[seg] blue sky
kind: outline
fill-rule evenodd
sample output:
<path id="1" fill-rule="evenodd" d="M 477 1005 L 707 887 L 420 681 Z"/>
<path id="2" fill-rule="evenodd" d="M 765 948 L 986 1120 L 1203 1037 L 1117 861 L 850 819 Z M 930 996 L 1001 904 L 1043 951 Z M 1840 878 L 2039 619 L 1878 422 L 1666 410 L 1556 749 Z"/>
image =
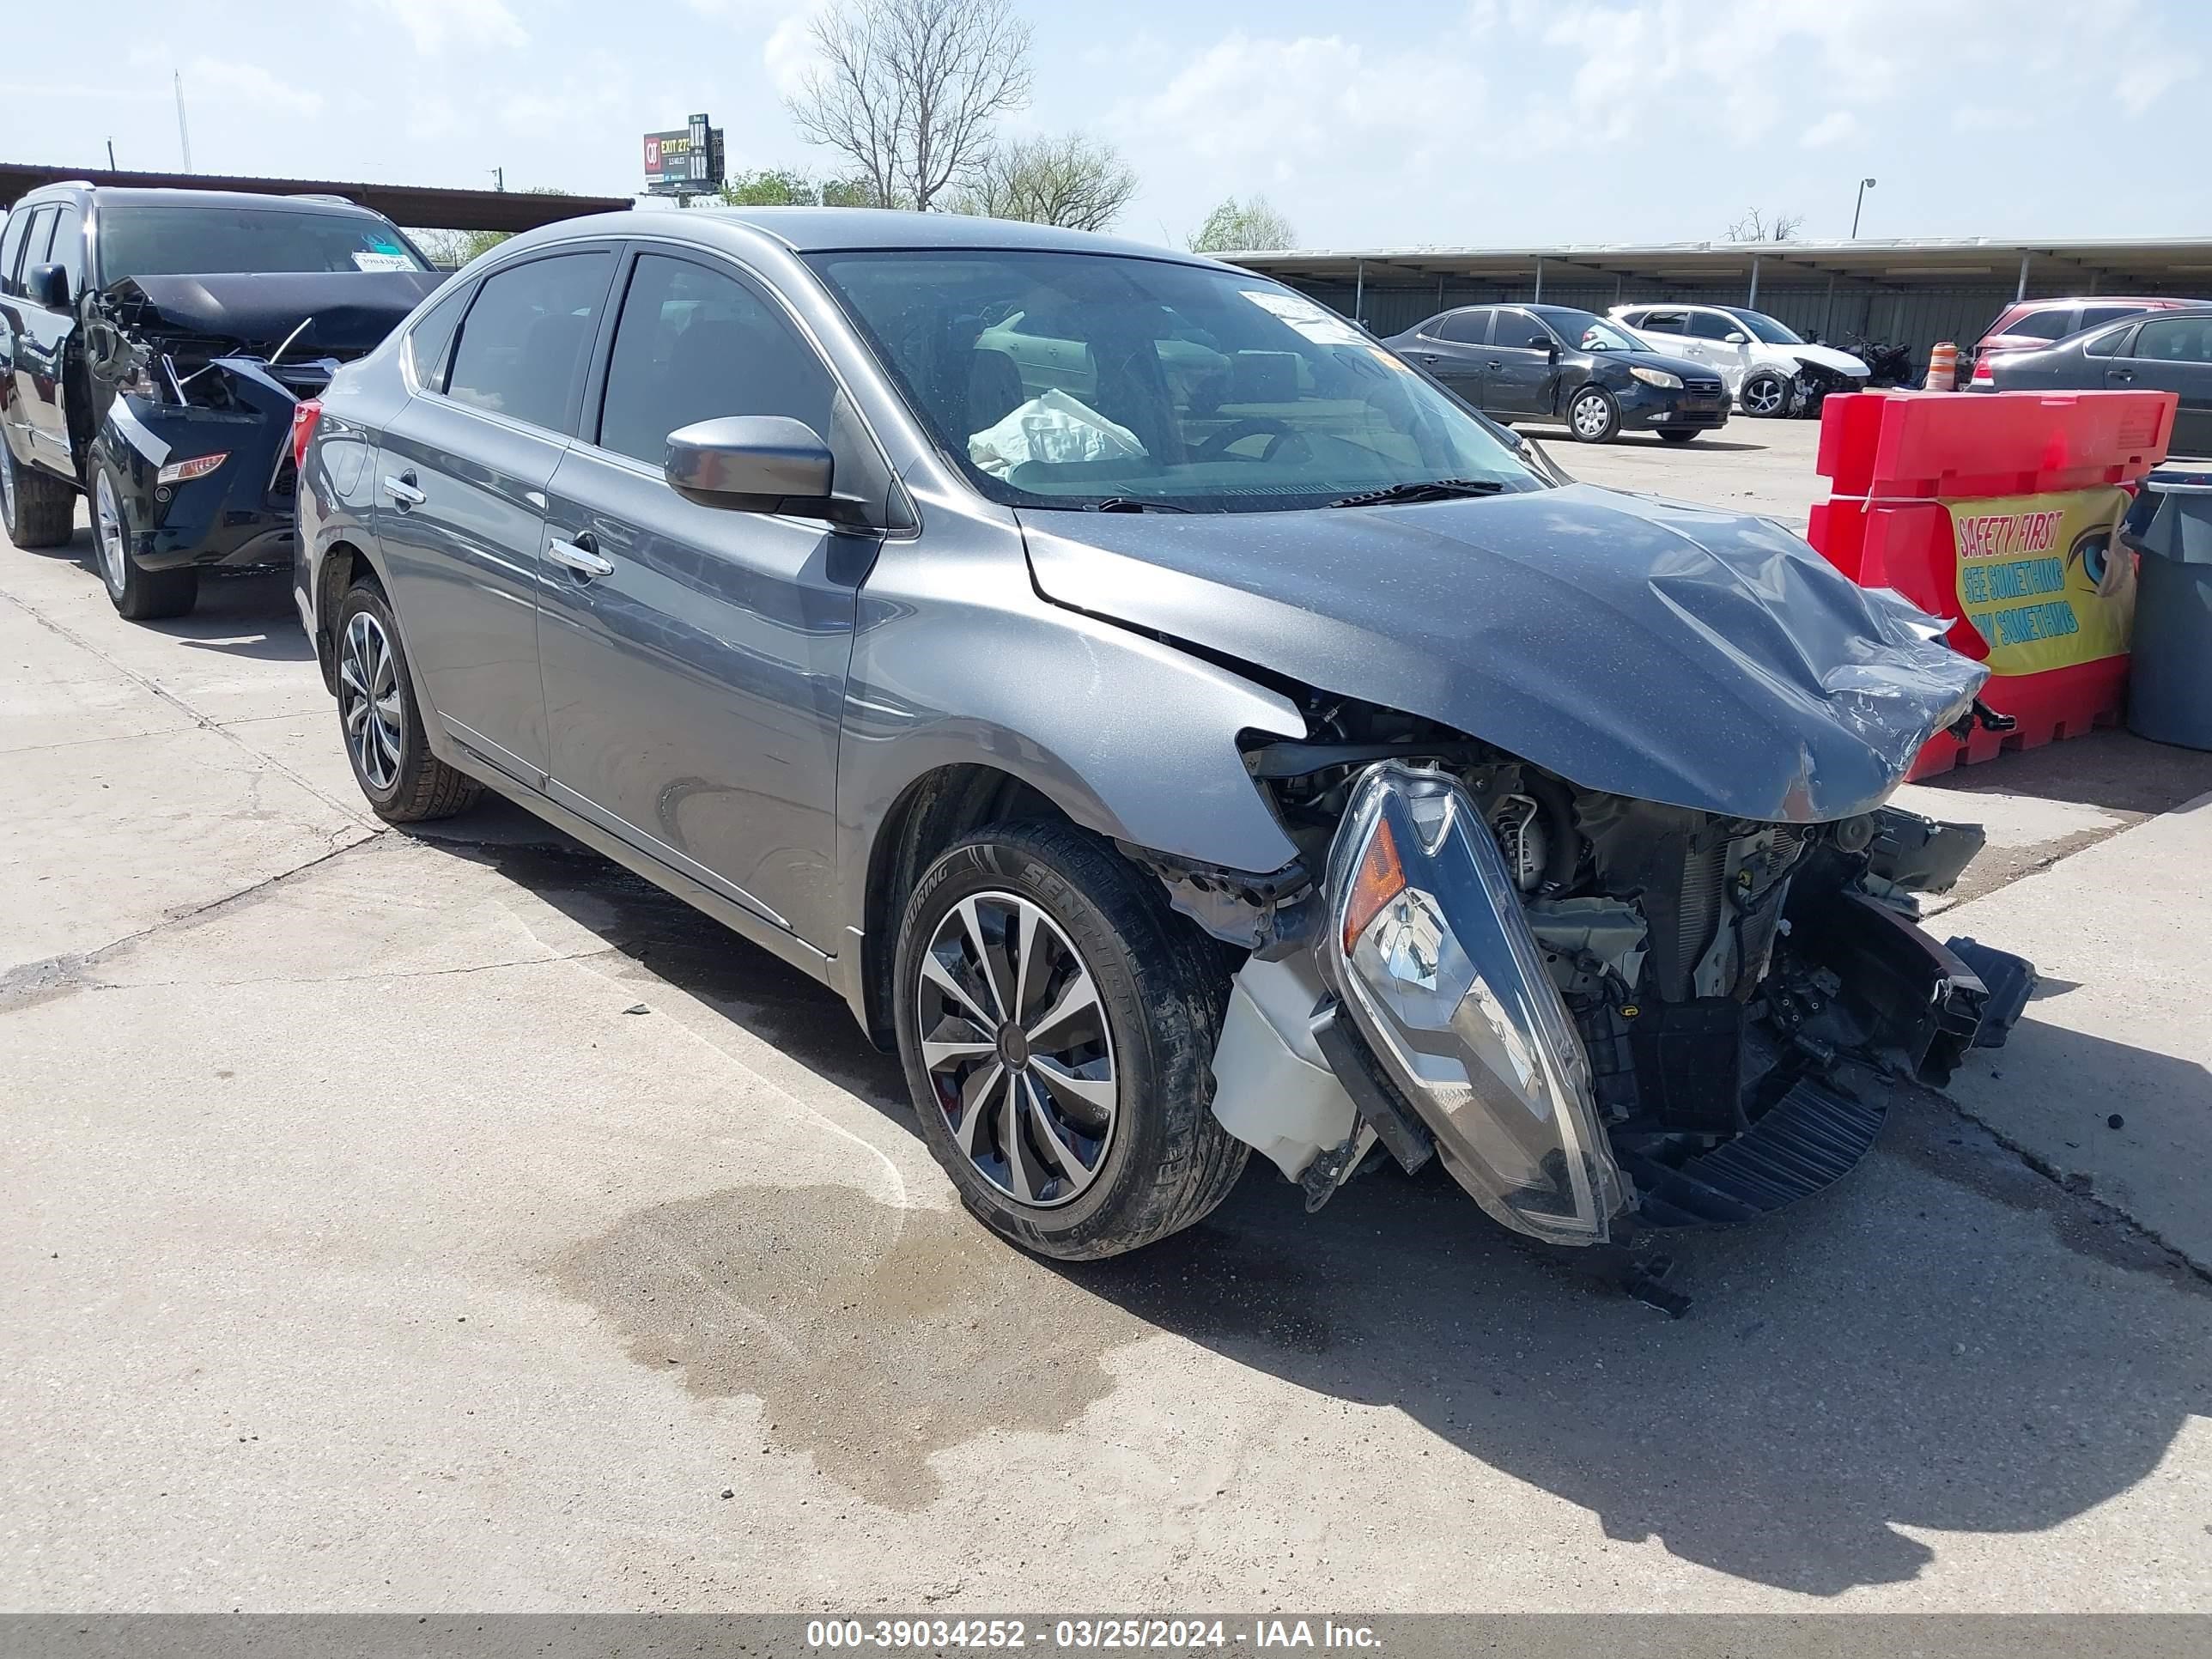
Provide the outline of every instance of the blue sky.
<path id="1" fill-rule="evenodd" d="M 1847 234 L 1856 180 L 1872 174 L 1862 234 L 2026 236 L 2212 234 L 2212 188 L 2193 158 L 2212 69 L 2212 4 L 2180 0 L 1414 0 L 1364 7 L 1307 0 L 1016 0 L 1036 26 L 1036 96 L 1010 131 L 1085 129 L 1113 139 L 1140 172 L 1145 189 L 1119 228 L 1146 240 L 1180 239 L 1223 194 L 1266 192 L 1310 246 L 1718 239 L 1747 206 L 1802 213 L 1808 237 Z M 727 131 L 732 167 L 834 165 L 792 132 L 780 95 L 805 66 L 808 0 L 102 0 L 95 46 L 72 7 L 10 0 L 9 51 L 0 64 L 0 159 L 98 166 L 111 137 L 122 166 L 171 168 L 179 161 L 169 76 L 184 75 L 195 164 L 202 170 L 479 186 L 502 166 L 509 189 L 543 184 L 608 194 L 637 188 L 638 135 L 707 108 Z"/>

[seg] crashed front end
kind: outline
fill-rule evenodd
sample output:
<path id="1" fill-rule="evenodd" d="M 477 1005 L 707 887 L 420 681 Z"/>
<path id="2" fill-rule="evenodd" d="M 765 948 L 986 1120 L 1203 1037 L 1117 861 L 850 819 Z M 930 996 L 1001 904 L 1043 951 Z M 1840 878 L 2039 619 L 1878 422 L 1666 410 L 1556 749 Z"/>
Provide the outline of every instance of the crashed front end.
<path id="1" fill-rule="evenodd" d="M 299 403 L 320 395 L 339 365 L 373 349 L 435 282 L 414 273 L 312 273 L 278 278 L 219 276 L 126 278 L 94 295 L 87 357 L 97 397 L 100 449 L 111 466 L 142 566 L 150 569 L 285 562 L 291 556 L 297 481 L 289 435 Z"/>
<path id="2" fill-rule="evenodd" d="M 1318 1208 L 1378 1144 L 1410 1170 L 1434 1155 L 1490 1216 L 1513 1230 L 1555 1245 L 1602 1245 L 1642 1229 L 1746 1223 L 1832 1183 L 1871 1148 L 1897 1082 L 1945 1082 L 1970 1047 L 2001 1043 L 2033 982 L 2027 963 L 1963 940 L 1942 945 L 1918 928 L 1913 891 L 1948 889 L 1983 842 L 1979 831 L 1883 807 L 1826 823 L 1762 823 L 1579 789 L 1537 767 L 1444 738 L 1397 744 L 1406 757 L 1343 763 L 1344 745 L 1275 744 L 1257 761 L 1294 830 L 1334 823 L 1312 889 L 1273 907 L 1236 983 L 1217 1073 L 1217 1115 L 1301 1184 Z"/>

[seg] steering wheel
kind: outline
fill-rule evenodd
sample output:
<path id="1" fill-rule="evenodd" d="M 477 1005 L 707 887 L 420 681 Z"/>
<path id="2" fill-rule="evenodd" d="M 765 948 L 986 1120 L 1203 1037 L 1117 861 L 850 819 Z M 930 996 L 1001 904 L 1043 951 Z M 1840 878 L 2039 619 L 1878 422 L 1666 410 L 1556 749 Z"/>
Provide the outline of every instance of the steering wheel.
<path id="1" fill-rule="evenodd" d="M 1207 462 L 1224 459 L 1233 445 L 1250 436 L 1267 434 L 1270 438 L 1258 456 L 1248 458 L 1264 463 L 1273 459 L 1278 450 L 1289 442 L 1310 453 L 1306 437 L 1286 422 L 1273 417 L 1258 416 L 1239 420 L 1208 437 L 1192 452 L 1193 462 Z"/>

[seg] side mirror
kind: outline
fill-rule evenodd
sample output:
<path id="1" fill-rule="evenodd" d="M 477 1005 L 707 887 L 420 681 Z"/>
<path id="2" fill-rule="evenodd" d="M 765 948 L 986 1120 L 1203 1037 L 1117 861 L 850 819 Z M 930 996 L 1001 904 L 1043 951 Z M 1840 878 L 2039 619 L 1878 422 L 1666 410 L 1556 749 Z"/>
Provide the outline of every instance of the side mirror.
<path id="1" fill-rule="evenodd" d="M 67 267 L 59 264 L 45 264 L 38 266 L 32 272 L 29 283 L 29 295 L 36 303 L 51 309 L 65 309 L 70 302 L 70 282 Z"/>
<path id="2" fill-rule="evenodd" d="M 1748 337 L 1744 332 L 1733 331 L 1723 336 L 1723 343 L 1732 345 L 1741 345 L 1748 343 Z"/>
<path id="3" fill-rule="evenodd" d="M 669 434 L 665 473 L 668 482 L 683 497 L 705 506 L 742 511 L 789 514 L 804 517 L 841 518 L 848 514 L 832 502 L 833 456 L 822 438 L 804 422 L 785 416 L 724 416 L 695 423 Z"/>

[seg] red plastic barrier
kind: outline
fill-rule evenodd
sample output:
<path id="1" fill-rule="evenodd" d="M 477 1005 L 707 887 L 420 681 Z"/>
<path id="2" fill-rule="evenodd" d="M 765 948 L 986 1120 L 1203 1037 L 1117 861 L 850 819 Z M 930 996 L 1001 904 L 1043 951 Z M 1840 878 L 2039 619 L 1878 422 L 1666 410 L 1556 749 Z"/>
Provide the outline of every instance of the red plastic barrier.
<path id="1" fill-rule="evenodd" d="M 1863 586 L 1894 587 L 1929 612 L 1950 620 L 1949 643 L 1977 659 L 2046 662 L 2034 672 L 1994 672 L 1983 699 L 2019 723 L 2011 733 L 1976 732 L 1966 743 L 1941 733 L 1924 748 L 1910 775 L 1917 779 L 2013 748 L 2032 747 L 2118 720 L 2129 673 L 2125 628 L 2132 568 L 2112 568 L 2129 556 L 2093 529 L 2096 515 L 2166 456 L 2178 402 L 2171 392 L 2090 392 L 2059 393 L 1862 393 L 1826 400 L 1817 465 L 1837 493 L 1813 509 L 1808 538 L 1839 569 Z M 1962 573 L 1961 540 L 1973 568 Z"/>

